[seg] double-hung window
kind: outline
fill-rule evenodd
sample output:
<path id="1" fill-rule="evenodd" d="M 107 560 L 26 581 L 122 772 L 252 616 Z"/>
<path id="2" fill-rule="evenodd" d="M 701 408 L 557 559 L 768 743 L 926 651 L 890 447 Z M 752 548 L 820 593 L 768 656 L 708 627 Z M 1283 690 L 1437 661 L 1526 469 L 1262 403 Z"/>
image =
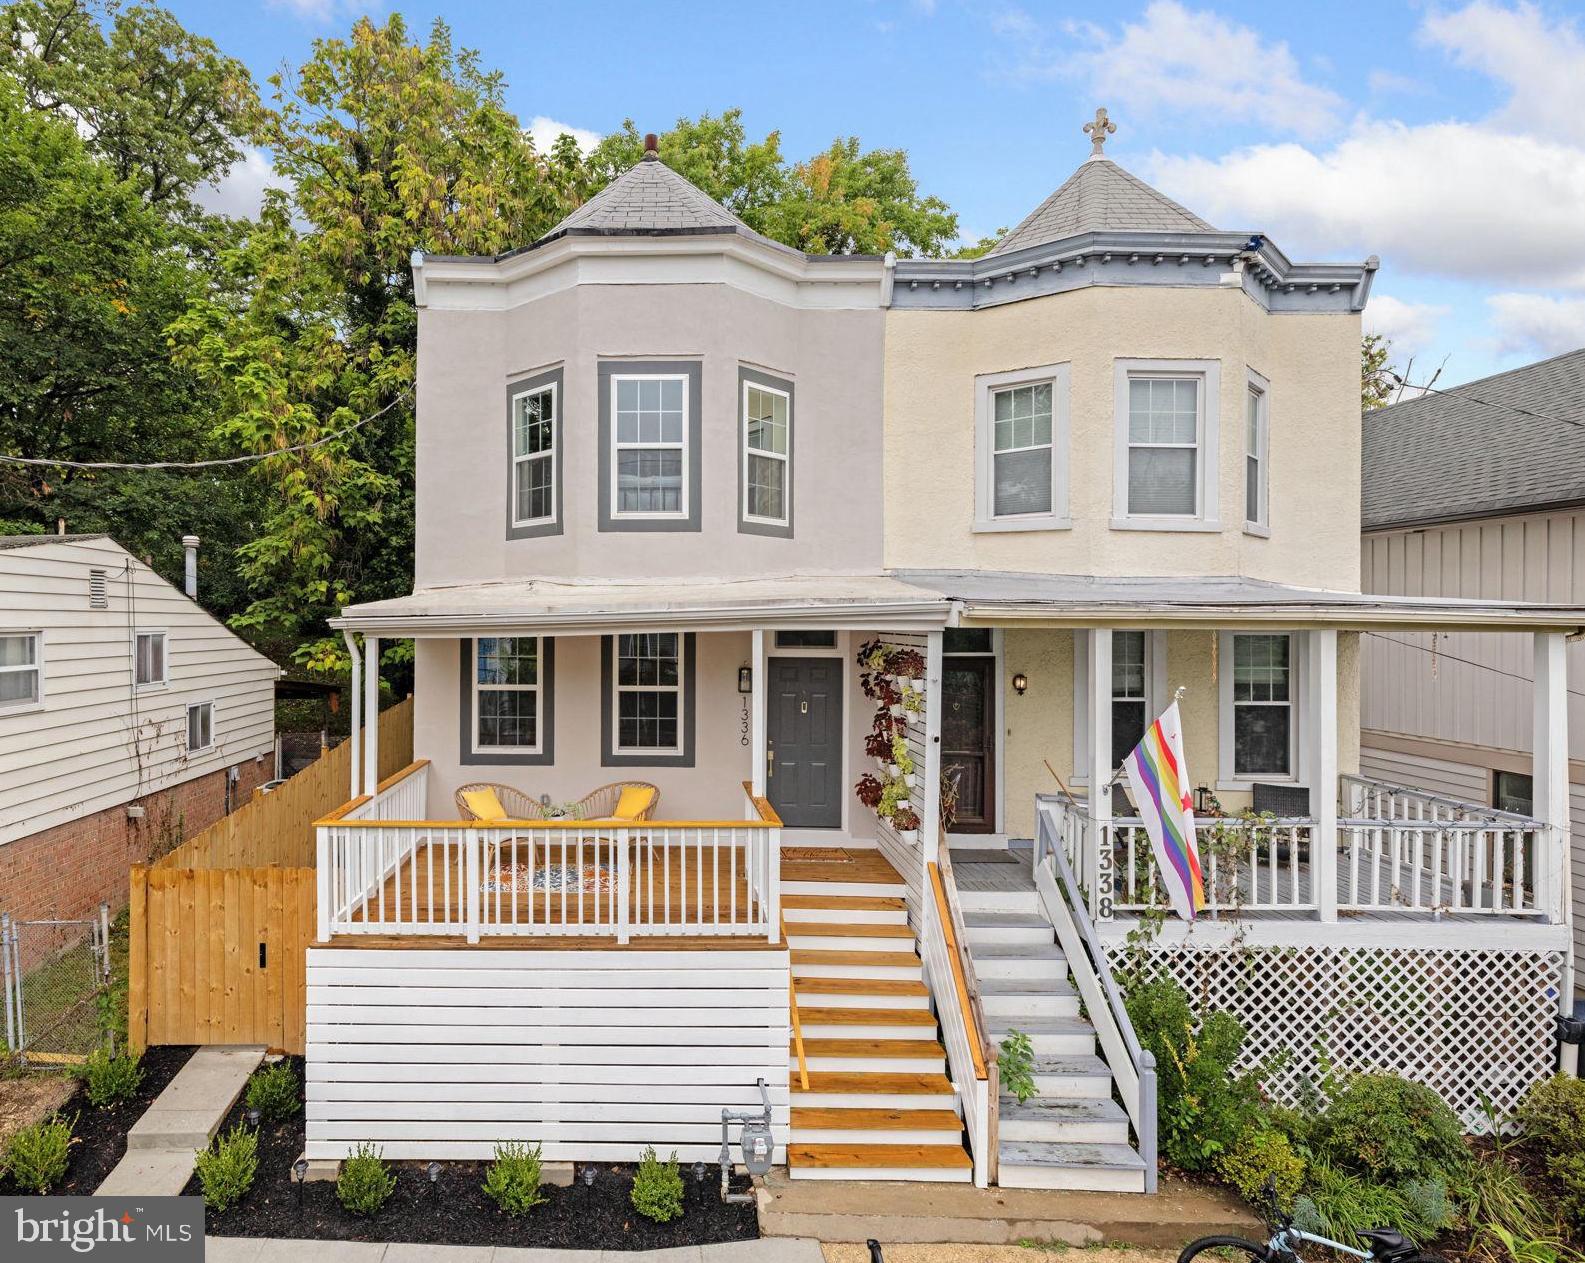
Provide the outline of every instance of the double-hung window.
<path id="1" fill-rule="evenodd" d="M 542 649 L 540 637 L 486 637 L 475 640 L 473 694 L 474 750 L 479 752 L 500 751 L 531 753 L 540 750 L 542 703 Z"/>
<path id="2" fill-rule="evenodd" d="M 1067 483 L 1067 417 L 1068 365 L 1058 365 L 983 376 L 977 379 L 976 422 L 976 531 L 1056 529 L 1068 526 Z"/>
<path id="3" fill-rule="evenodd" d="M 1114 527 L 1128 529 L 1214 529 L 1217 515 L 1217 421 L 1219 369 L 1213 361 L 1117 361 L 1118 382 Z"/>
<path id="4" fill-rule="evenodd" d="M 0 632 L 0 711 L 6 708 L 36 705 L 43 700 L 42 632 Z"/>
<path id="5" fill-rule="evenodd" d="M 553 523 L 557 515 L 557 447 L 559 436 L 558 390 L 554 382 L 514 395 L 512 402 L 512 522 L 514 527 L 535 526 Z"/>
<path id="6" fill-rule="evenodd" d="M 213 744 L 213 703 L 207 701 L 188 705 L 186 713 L 187 739 L 187 750 L 191 753 L 209 749 Z"/>
<path id="7" fill-rule="evenodd" d="M 166 658 L 167 639 L 165 631 L 137 633 L 135 637 L 135 682 L 138 687 L 164 685 L 168 680 Z"/>
<path id="8" fill-rule="evenodd" d="M 1268 488 L 1269 484 L 1269 447 L 1268 384 L 1252 372 L 1247 386 L 1246 399 L 1244 488 L 1246 533 L 1265 534 L 1269 532 Z"/>
<path id="9" fill-rule="evenodd" d="M 1294 705 L 1296 667 L 1290 634 L 1235 634 L 1231 635 L 1233 661 L 1231 675 L 1232 773 L 1236 779 L 1288 778 L 1294 775 L 1295 718 Z"/>
<path id="10" fill-rule="evenodd" d="M 1141 741 L 1153 717 L 1148 712 L 1148 695 L 1147 632 L 1117 630 L 1112 633 L 1112 768 L 1118 767 Z"/>
<path id="11" fill-rule="evenodd" d="M 619 754 L 648 753 L 675 754 L 682 749 L 684 695 L 682 635 L 675 632 L 623 633 L 616 637 L 614 698 L 615 752 Z"/>
<path id="12" fill-rule="evenodd" d="M 742 442 L 740 481 L 742 487 L 741 524 L 745 530 L 781 534 L 790 531 L 792 482 L 791 455 L 792 418 L 790 384 L 774 385 L 768 379 L 741 370 Z"/>
<path id="13" fill-rule="evenodd" d="M 614 518 L 685 518 L 688 513 L 688 377 L 681 375 L 616 375 L 611 378 L 613 419 L 612 502 Z"/>

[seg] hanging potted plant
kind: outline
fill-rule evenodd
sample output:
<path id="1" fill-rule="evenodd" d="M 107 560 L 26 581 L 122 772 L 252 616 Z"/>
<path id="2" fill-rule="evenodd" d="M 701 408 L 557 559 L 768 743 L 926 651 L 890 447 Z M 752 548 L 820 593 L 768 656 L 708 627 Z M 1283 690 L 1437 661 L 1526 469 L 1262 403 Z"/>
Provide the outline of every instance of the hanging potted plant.
<path id="1" fill-rule="evenodd" d="M 906 787 L 911 789 L 915 766 L 906 737 L 903 732 L 894 732 L 890 746 L 890 763 L 893 769 L 892 775 L 904 781 Z"/>
<path id="2" fill-rule="evenodd" d="M 925 672 L 926 665 L 924 657 L 916 650 L 911 648 L 896 649 L 890 654 L 887 663 L 887 669 L 895 678 L 913 681 L 921 680 Z"/>
<path id="3" fill-rule="evenodd" d="M 884 784 L 872 774 L 865 773 L 855 785 L 855 791 L 859 800 L 864 806 L 874 809 L 880 804 L 884 791 Z"/>
<path id="4" fill-rule="evenodd" d="M 903 841 L 909 845 L 916 845 L 918 841 L 919 818 L 917 814 L 912 808 L 900 805 L 891 818 L 891 822 Z"/>

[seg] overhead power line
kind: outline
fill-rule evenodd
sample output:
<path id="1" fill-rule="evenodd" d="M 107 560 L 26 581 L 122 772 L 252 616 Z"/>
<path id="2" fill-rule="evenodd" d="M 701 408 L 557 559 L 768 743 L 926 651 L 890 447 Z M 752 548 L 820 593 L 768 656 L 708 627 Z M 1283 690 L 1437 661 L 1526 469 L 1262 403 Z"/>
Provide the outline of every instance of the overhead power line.
<path id="1" fill-rule="evenodd" d="M 1542 413 L 1513 404 L 1489 400 L 1470 393 L 1465 388 L 1441 389 L 1429 384 L 1419 385 L 1410 382 L 1389 367 L 1383 371 L 1402 388 L 1419 391 L 1423 394 L 1430 394 L 1448 396 L 1494 410 L 1513 413 L 1533 419 L 1585 429 L 1585 419 L 1560 417 Z"/>
<path id="2" fill-rule="evenodd" d="M 1436 649 L 1384 633 L 1366 630 L 1366 635 L 1379 639 L 1432 656 L 1440 660 L 1455 662 L 1482 670 L 1533 686 L 1534 679 L 1498 667 L 1449 653 L 1441 649 Z M 1585 692 L 1568 688 L 1569 696 L 1585 698 Z"/>
<path id="3" fill-rule="evenodd" d="M 410 386 L 375 412 L 349 425 L 311 441 L 263 452 L 231 457 L 191 461 L 127 462 L 103 461 L 85 461 L 15 456 L 0 454 L 0 463 L 18 466 L 94 470 L 195 470 L 248 464 L 284 455 L 312 450 L 353 432 L 378 419 L 412 394 Z"/>

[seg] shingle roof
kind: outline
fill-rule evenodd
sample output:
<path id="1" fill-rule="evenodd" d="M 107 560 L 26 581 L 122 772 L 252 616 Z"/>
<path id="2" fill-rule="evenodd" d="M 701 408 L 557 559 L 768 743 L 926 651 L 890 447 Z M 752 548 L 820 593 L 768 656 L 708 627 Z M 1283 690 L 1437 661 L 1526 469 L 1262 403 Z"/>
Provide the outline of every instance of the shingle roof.
<path id="1" fill-rule="evenodd" d="M 50 534 L 0 535 L 0 551 L 53 544 L 72 543 L 98 539 L 109 538 L 105 533 L 85 533 L 81 534 Z"/>
<path id="2" fill-rule="evenodd" d="M 1585 348 L 1536 363 L 1366 413 L 1363 420 L 1362 521 L 1366 529 L 1465 519 L 1585 501 Z M 1578 426 L 1543 418 L 1573 419 Z M 1543 415 L 1539 417 L 1514 411 L 1517 407 Z"/>
<path id="3" fill-rule="evenodd" d="M 635 164 L 541 238 L 540 243 L 565 235 L 635 233 L 733 231 L 753 232 L 746 224 L 683 177 L 652 156 Z"/>
<path id="4" fill-rule="evenodd" d="M 1092 156 L 1063 184 L 988 253 L 995 255 L 1095 231 L 1165 231 L 1204 232 L 1215 231 L 1212 226 L 1105 157 Z"/>

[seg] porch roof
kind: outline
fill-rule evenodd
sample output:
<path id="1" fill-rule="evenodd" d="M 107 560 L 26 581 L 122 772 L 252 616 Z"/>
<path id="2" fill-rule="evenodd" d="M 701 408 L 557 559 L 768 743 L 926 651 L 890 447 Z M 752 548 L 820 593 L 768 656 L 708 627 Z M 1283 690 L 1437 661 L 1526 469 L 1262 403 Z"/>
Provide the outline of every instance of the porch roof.
<path id="1" fill-rule="evenodd" d="M 1367 628 L 1385 626 L 1422 630 L 1585 631 L 1585 607 L 1531 603 L 1366 594 L 1294 586 L 1238 576 L 1184 577 L 1106 577 L 1009 572 L 898 570 L 895 576 L 924 590 L 949 595 L 956 607 L 954 623 L 983 626 L 1016 623 L 1072 626 L 1203 624 L 1222 626 L 1256 624 L 1295 627 Z"/>

